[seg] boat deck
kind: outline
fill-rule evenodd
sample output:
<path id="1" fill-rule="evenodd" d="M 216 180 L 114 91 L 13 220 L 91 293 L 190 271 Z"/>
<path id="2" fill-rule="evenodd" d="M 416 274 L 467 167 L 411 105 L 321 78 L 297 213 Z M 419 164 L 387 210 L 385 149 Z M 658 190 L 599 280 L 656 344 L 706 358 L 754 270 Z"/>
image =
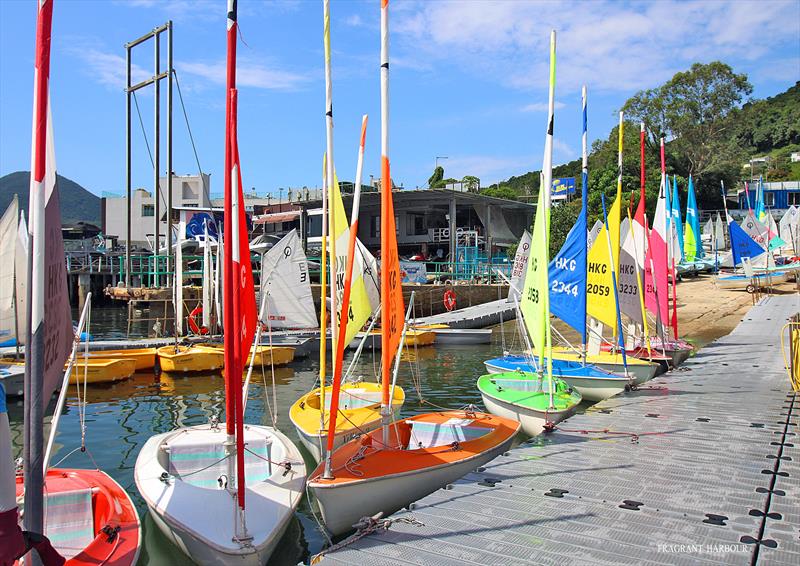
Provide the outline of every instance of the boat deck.
<path id="1" fill-rule="evenodd" d="M 448 324 L 451 328 L 468 329 L 483 328 L 516 318 L 515 306 L 513 302 L 509 302 L 505 299 L 493 301 L 431 316 L 423 317 L 416 319 L 417 325 L 440 324 Z"/>
<path id="2" fill-rule="evenodd" d="M 324 556 L 325 563 L 384 565 L 395 564 L 707 564 L 800 564 L 800 395 L 792 393 L 782 359 L 779 334 L 788 316 L 800 310 L 798 295 L 769 296 L 752 308 L 733 333 L 710 344 L 679 369 L 651 381 L 646 387 L 602 402 L 560 424 L 558 431 L 529 440 L 455 483 L 428 496 L 392 519 L 411 518 L 423 523 L 393 522 L 388 530 L 370 534 Z"/>

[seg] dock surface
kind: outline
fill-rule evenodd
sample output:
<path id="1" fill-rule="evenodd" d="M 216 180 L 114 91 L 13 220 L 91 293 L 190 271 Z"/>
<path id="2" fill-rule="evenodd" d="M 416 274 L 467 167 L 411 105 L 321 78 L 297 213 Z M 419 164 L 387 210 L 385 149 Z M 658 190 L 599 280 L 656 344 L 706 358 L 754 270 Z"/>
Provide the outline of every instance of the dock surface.
<path id="1" fill-rule="evenodd" d="M 455 483 L 423 499 L 391 519 L 412 518 L 423 524 L 394 521 L 388 530 L 372 533 L 324 556 L 326 564 L 417 565 L 510 564 L 800 564 L 800 396 L 792 393 L 781 352 L 780 331 L 789 316 L 800 310 L 800 301 L 796 295 L 769 296 L 753 307 L 733 333 L 708 345 L 679 369 L 655 379 L 639 390 L 604 401 L 560 424 L 555 432 L 531 439 Z"/>

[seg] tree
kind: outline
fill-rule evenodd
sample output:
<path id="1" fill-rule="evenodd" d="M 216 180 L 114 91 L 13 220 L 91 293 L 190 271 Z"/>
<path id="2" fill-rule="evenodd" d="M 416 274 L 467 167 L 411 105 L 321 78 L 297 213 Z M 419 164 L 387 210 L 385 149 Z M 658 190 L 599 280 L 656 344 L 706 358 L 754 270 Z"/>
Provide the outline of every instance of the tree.
<path id="1" fill-rule="evenodd" d="M 752 93 L 753 88 L 745 74 L 735 74 L 729 65 L 716 61 L 708 64 L 695 63 L 688 71 L 676 73 L 667 83 L 658 88 L 639 92 L 626 102 L 623 108 L 628 118 L 644 121 L 651 134 L 651 142 L 655 143 L 662 130 L 674 138 L 672 149 L 686 159 L 686 171 L 697 178 L 737 158 L 736 152 L 732 151 L 728 142 L 732 132 L 732 122 L 728 119 L 746 96 Z"/>
<path id="2" fill-rule="evenodd" d="M 444 168 L 441 166 L 436 166 L 434 171 L 430 178 L 429 177 L 428 184 L 429 188 L 437 188 L 444 177 Z"/>
<path id="3" fill-rule="evenodd" d="M 510 187 L 506 185 L 502 185 L 498 186 L 493 186 L 482 190 L 480 194 L 492 197 L 505 199 L 510 200 L 517 200 L 519 195 L 515 190 Z"/>
<path id="4" fill-rule="evenodd" d="M 477 177 L 469 175 L 465 175 L 461 181 L 465 189 L 470 192 L 478 192 L 480 185 L 480 179 Z"/>

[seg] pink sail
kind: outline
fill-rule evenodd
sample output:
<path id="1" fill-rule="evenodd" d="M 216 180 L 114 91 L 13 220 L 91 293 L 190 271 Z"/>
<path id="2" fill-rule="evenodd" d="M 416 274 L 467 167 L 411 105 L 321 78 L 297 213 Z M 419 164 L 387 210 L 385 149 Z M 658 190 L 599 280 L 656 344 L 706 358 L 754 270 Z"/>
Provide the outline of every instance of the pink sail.
<path id="1" fill-rule="evenodd" d="M 647 310 L 655 315 L 662 325 L 666 325 L 668 320 L 668 286 L 666 231 L 666 200 L 664 192 L 664 181 L 663 176 L 652 229 L 649 233 L 649 239 L 645 261 L 645 305 Z"/>

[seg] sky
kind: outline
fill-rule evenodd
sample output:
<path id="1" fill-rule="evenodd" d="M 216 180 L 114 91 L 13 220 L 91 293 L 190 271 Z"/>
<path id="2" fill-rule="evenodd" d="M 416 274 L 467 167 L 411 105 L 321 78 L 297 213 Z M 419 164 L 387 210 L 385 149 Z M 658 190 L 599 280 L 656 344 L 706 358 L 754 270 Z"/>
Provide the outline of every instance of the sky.
<path id="1" fill-rule="evenodd" d="M 483 185 L 541 168 L 547 116 L 548 50 L 550 29 L 558 30 L 554 164 L 580 157 L 580 89 L 586 83 L 589 93 L 589 139 L 605 138 L 617 121 L 617 110 L 635 91 L 656 87 L 695 62 L 721 60 L 749 76 L 755 99 L 775 95 L 800 80 L 800 1 L 569 1 L 390 1 L 390 157 L 394 182 L 407 188 L 425 186 L 438 156 L 446 177 L 479 176 Z M 202 170 L 211 174 L 211 194 L 220 194 L 224 154 L 225 1 L 155 0 L 55 0 L 51 61 L 51 97 L 58 171 L 97 194 L 125 192 L 125 44 L 170 19 L 174 25 L 174 62 Z M 325 138 L 322 0 L 282 0 L 267 2 L 239 0 L 240 41 L 238 45 L 239 141 L 244 186 L 277 197 L 280 189 L 320 186 Z M 379 1 L 331 1 L 331 17 L 335 162 L 340 179 L 354 178 L 362 113 L 370 115 L 363 179 L 380 175 Z M 1 0 L 0 5 L 0 175 L 29 168 L 36 10 L 35 0 Z M 198 171 L 176 88 L 174 108 L 173 170 L 180 175 Z M 153 187 L 153 169 L 134 105 L 133 124 L 133 187 Z M 133 82 L 153 75 L 154 47 L 152 40 L 133 49 Z M 154 137 L 154 96 L 152 87 L 136 93 L 149 144 Z M 166 84 L 161 93 L 162 170 L 166 171 Z M 162 70 L 166 64 L 166 40 L 162 42 Z"/>

